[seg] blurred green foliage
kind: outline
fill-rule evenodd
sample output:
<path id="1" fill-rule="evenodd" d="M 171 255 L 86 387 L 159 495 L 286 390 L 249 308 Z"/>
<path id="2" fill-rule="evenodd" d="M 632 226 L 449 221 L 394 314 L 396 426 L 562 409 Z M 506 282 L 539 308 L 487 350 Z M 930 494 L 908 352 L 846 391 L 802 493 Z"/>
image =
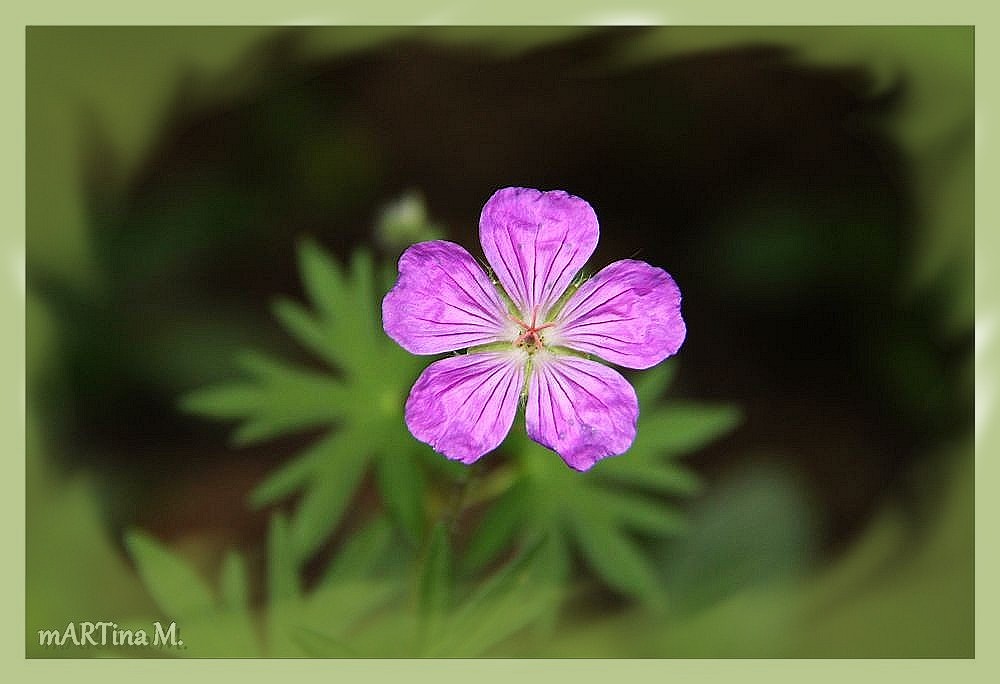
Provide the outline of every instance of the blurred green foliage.
<path id="1" fill-rule="evenodd" d="M 573 547 L 580 551 L 590 569 L 611 587 L 654 604 L 663 601 L 653 566 L 629 532 L 655 538 L 670 538 L 685 531 L 684 518 L 665 504 L 665 495 L 691 495 L 699 488 L 697 479 L 673 459 L 694 450 L 734 429 L 738 421 L 738 411 L 728 406 L 658 402 L 672 375 L 672 361 L 641 375 L 636 389 L 642 408 L 637 439 L 625 457 L 603 461 L 586 474 L 573 473 L 543 448 L 528 439 L 520 430 L 508 437 L 509 449 L 518 455 L 520 470 L 514 477 L 510 489 L 487 510 L 470 542 L 466 564 L 473 569 L 495 558 L 513 538 L 544 537 L 553 581 L 566 582 Z"/>
<path id="2" fill-rule="evenodd" d="M 380 333 L 374 270 L 370 254 L 358 251 L 349 270 L 344 269 L 309 241 L 300 248 L 300 264 L 306 288 L 317 310 L 314 315 L 288 299 L 275 303 L 274 313 L 297 340 L 331 366 L 336 375 L 295 367 L 255 353 L 243 354 L 241 366 L 252 376 L 249 381 L 202 390 L 184 399 L 184 409 L 209 417 L 241 420 L 233 439 L 236 444 L 247 444 L 310 428 L 338 426 L 297 459 L 263 482 L 251 495 L 255 507 L 267 506 L 297 492 L 305 492 L 289 525 L 296 560 L 303 564 L 336 528 L 370 464 L 375 472 L 385 503 L 413 543 L 422 537 L 425 523 L 422 502 L 424 487 L 418 451 L 402 425 L 402 403 L 420 363 Z M 378 282 L 387 283 L 389 276 L 384 272 Z"/>
<path id="3" fill-rule="evenodd" d="M 672 375 L 671 363 L 641 375 L 637 391 L 643 408 L 636 442 L 626 455 L 603 462 L 586 475 L 569 470 L 556 455 L 530 441 L 519 425 L 500 449 L 471 470 L 447 461 L 408 435 L 401 410 L 410 385 L 427 361 L 404 352 L 381 331 L 378 302 L 395 277 L 390 270 L 377 271 L 368 252 L 356 251 L 349 267 L 342 266 L 313 243 L 305 241 L 299 251 L 300 270 L 315 314 L 288 300 L 279 300 L 272 309 L 291 335 L 328 365 L 326 370 L 298 367 L 248 352 L 240 358 L 249 379 L 199 390 L 183 399 L 184 409 L 209 418 L 239 421 L 232 440 L 238 446 L 319 427 L 327 432 L 261 483 L 250 496 L 254 507 L 268 507 L 295 496 L 296 504 L 288 521 L 280 513 L 272 521 L 270 553 L 271 604 L 295 600 L 309 606 L 313 595 L 303 593 L 297 574 L 334 535 L 352 503 L 356 506 L 366 470 L 373 470 L 382 503 L 404 545 L 396 552 L 421 566 L 413 624 L 384 629 L 416 629 L 415 654 L 465 654 L 477 642 L 492 646 L 500 637 L 477 636 L 469 623 L 500 621 L 499 634 L 509 637 L 507 623 L 520 627 L 543 616 L 555 620 L 561 588 L 571 582 L 572 548 L 580 550 L 593 574 L 611 587 L 655 607 L 664 601 L 656 570 L 638 538 L 670 538 L 684 531 L 684 519 L 665 497 L 695 493 L 698 480 L 675 460 L 734 429 L 740 417 L 732 407 L 660 401 Z M 356 652 L 353 640 L 319 623 L 300 635 L 314 652 L 323 642 Z M 481 519 L 462 550 L 449 538 L 467 503 L 474 503 Z M 507 576 L 513 574 L 531 574 L 532 600 L 515 598 L 521 587 Z M 523 553 L 488 580 L 482 573 L 518 548 Z M 455 592 L 468 583 L 485 582 L 487 587 L 459 602 Z M 376 651 L 368 655 L 399 654 Z"/>

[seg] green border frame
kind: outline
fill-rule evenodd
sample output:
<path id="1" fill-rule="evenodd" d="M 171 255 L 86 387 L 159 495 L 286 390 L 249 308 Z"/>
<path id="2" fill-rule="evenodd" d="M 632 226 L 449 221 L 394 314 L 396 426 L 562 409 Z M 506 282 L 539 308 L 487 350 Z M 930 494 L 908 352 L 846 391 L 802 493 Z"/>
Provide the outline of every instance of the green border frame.
<path id="1" fill-rule="evenodd" d="M 0 236 L 0 308 L 10 323 L 3 339 L 1 412 L 8 465 L 3 501 L 5 533 L 21 551 L 19 562 L 6 564 L 7 581 L 2 584 L 8 618 L 0 623 L 4 666 L 18 681 L 38 678 L 101 679 L 118 676 L 161 682 L 194 673 L 213 678 L 225 674 L 258 680 L 289 674 L 338 678 L 417 676 L 420 680 L 508 680 L 514 677 L 573 677 L 588 681 L 616 677 L 740 678 L 818 682 L 885 678 L 987 680 L 995 667 L 997 589 L 983 578 L 997 576 L 997 536 L 983 523 L 976 529 L 976 658 L 972 660 L 691 661 L 677 660 L 615 661 L 532 660 L 470 661 L 174 661 L 28 660 L 24 658 L 24 423 L 25 419 L 24 158 L 25 26 L 36 24 L 371 24 L 664 24 L 839 25 L 882 24 L 975 25 L 975 59 L 978 66 L 997 64 L 997 28 L 980 1 L 960 0 L 924 7 L 899 0 L 878 3 L 849 0 L 808 7 L 785 0 L 763 0 L 755 3 L 714 5 L 687 0 L 670 2 L 633 2 L 614 8 L 608 0 L 561 0 L 544 4 L 519 0 L 473 9 L 436 1 L 364 3 L 363 9 L 341 7 L 327 1 L 297 0 L 276 4 L 177 0 L 169 5 L 140 5 L 120 0 L 95 0 L 87 3 L 51 2 L 13 2 L 3 12 L 4 81 L 18 93 L 6 102 L 3 138 L 5 187 L 11 191 Z M 989 457 L 1000 442 L 994 402 L 986 402 L 1000 390 L 986 354 L 1000 344 L 996 332 L 1000 316 L 1000 273 L 995 266 L 997 253 L 996 158 L 1000 139 L 996 79 L 989 67 L 976 69 L 976 328 L 977 414 L 976 457 L 976 512 L 978 521 L 994 520 L 999 505 L 986 484 L 996 482 L 996 462 Z"/>

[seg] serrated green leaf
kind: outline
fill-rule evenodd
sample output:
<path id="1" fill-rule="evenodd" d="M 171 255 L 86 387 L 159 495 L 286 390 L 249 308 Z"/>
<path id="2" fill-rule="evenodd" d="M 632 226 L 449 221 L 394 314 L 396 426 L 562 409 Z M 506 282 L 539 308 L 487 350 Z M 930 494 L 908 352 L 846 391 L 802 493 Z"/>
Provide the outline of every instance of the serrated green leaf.
<path id="1" fill-rule="evenodd" d="M 671 402 L 659 405 L 656 410 L 642 419 L 632 451 L 637 452 L 645 451 L 666 452 L 673 454 L 689 453 L 702 447 L 734 429 L 741 419 L 740 412 L 733 406 L 702 404 L 691 402 Z"/>
<path id="2" fill-rule="evenodd" d="M 363 475 L 367 462 L 364 452 L 352 452 L 344 450 L 326 461 L 313 478 L 310 486 L 295 512 L 290 528 L 292 546 L 297 560 L 302 563 L 315 552 L 338 525 Z"/>
<path id="3" fill-rule="evenodd" d="M 672 412 L 660 407 L 642 411 L 637 439 L 630 450 L 617 458 L 604 460 L 586 474 L 574 473 L 548 454 L 522 440 L 515 443 L 523 469 L 521 476 L 526 484 L 524 526 L 539 532 L 549 531 L 552 540 L 553 562 L 565 568 L 568 564 L 570 544 L 583 550 L 588 566 L 602 582 L 655 607 L 662 606 L 662 593 L 646 550 L 638 546 L 630 533 L 667 537 L 683 534 L 686 522 L 669 503 L 651 495 L 667 493 L 687 493 L 697 488 L 697 480 L 669 459 L 682 447 L 697 446 L 731 428 L 739 414 L 730 407 L 696 406 L 697 411 L 690 411 L 687 404 Z M 645 390 L 653 394 L 663 386 L 668 373 L 661 373 L 647 384 Z"/>
<path id="4" fill-rule="evenodd" d="M 249 587 L 245 565 L 240 554 L 234 551 L 229 551 L 223 562 L 220 585 L 220 594 L 223 607 L 230 611 L 246 611 L 249 601 Z"/>
<path id="5" fill-rule="evenodd" d="M 340 367 L 343 362 L 342 357 L 336 353 L 338 346 L 336 340 L 329 335 L 327 329 L 299 304 L 286 299 L 279 299 L 272 306 L 272 313 L 292 336 L 306 348 L 335 367 Z"/>
<path id="6" fill-rule="evenodd" d="M 424 535 L 424 477 L 402 419 L 402 405 L 421 361 L 401 350 L 381 332 L 375 288 L 376 269 L 371 254 L 364 250 L 355 251 L 347 271 L 309 240 L 299 246 L 300 272 L 314 311 L 287 300 L 276 301 L 273 311 L 293 336 L 339 370 L 339 376 L 304 368 L 256 352 L 242 352 L 237 359 L 239 367 L 253 379 L 191 394 L 184 403 L 188 409 L 212 416 L 241 420 L 230 438 L 235 445 L 244 445 L 307 429 L 324 428 L 336 431 L 256 487 L 249 500 L 258 508 L 307 489 L 291 530 L 293 548 L 301 559 L 317 549 L 342 517 L 344 505 L 360 481 L 359 462 L 378 455 L 380 466 L 376 473 L 387 509 L 414 543 Z M 349 457 L 354 460 L 349 473 L 339 473 L 315 492 L 323 468 Z M 357 441 L 362 434 L 364 445 L 344 443 Z"/>
<path id="7" fill-rule="evenodd" d="M 527 505 L 527 485 L 520 481 L 489 506 L 471 539 L 463 557 L 463 569 L 469 573 L 477 571 L 498 556 L 512 541 L 525 514 Z"/>
<path id="8" fill-rule="evenodd" d="M 238 364 L 257 379 L 257 384 L 240 382 L 190 393 L 181 403 L 185 410 L 213 417 L 226 418 L 243 418 L 244 422 L 233 435 L 233 442 L 243 445 L 262 440 L 281 434 L 333 423 L 340 419 L 353 404 L 349 392 L 334 378 L 294 367 L 252 352 L 239 355 Z"/>
<path id="9" fill-rule="evenodd" d="M 210 589 L 201 577 L 184 561 L 169 551 L 157 541 L 145 533 L 135 530 L 126 534 L 125 543 L 130 556 L 135 564 L 146 588 L 159 608 L 169 617 L 178 621 L 198 619 L 216 609 L 216 604 Z"/>
<path id="10" fill-rule="evenodd" d="M 311 299 L 321 315 L 318 319 L 299 305 L 287 300 L 278 300 L 273 307 L 274 313 L 288 331 L 306 347 L 335 367 L 350 375 L 363 376 L 379 367 L 366 362 L 377 342 L 376 333 L 381 330 L 372 314 L 377 306 L 373 288 L 374 269 L 370 252 L 358 249 L 352 256 L 351 272 L 346 280 L 338 265 L 313 245 L 305 249 L 311 273 L 302 272 L 311 296 L 314 288 L 324 288 L 340 299 L 317 300 L 314 295 Z"/>
<path id="11" fill-rule="evenodd" d="M 424 501 L 424 480 L 423 475 L 409 452 L 390 452 L 383 455 L 376 463 L 376 475 L 383 502 L 411 542 L 415 543 L 423 536 L 425 520 Z"/>
<path id="12" fill-rule="evenodd" d="M 310 300 L 320 311 L 326 320 L 337 320 L 340 308 L 336 304 L 345 300 L 345 290 L 343 274 L 338 263 L 332 259 L 312 240 L 305 240 L 298 246 L 299 266 L 303 282 Z"/>
<path id="13" fill-rule="evenodd" d="M 327 351 L 335 354 L 342 369 L 349 374 L 364 374 L 373 367 L 369 362 L 375 331 L 370 312 L 376 303 L 371 293 L 372 268 L 368 252 L 361 250 L 354 252 L 352 274 L 345 274 L 339 264 L 328 256 L 314 243 L 306 241 L 300 248 L 300 268 L 306 289 L 312 302 L 319 312 L 328 336 L 338 340 L 338 344 Z"/>
<path id="14" fill-rule="evenodd" d="M 569 515 L 573 537 L 591 568 L 611 586 L 625 593 L 655 604 L 659 600 L 661 592 L 655 573 L 648 560 L 637 550 L 632 542 L 609 522 L 600 520 L 593 516 L 583 517 Z"/>
<path id="15" fill-rule="evenodd" d="M 375 316 L 377 302 L 373 288 L 373 281 L 375 276 L 374 267 L 371 255 L 367 250 L 355 250 L 352 255 L 351 266 L 351 279 L 355 305 L 358 316 L 358 324 L 356 333 L 362 345 L 369 348 L 374 344 L 376 331 L 381 331 L 380 318 Z"/>
<path id="16" fill-rule="evenodd" d="M 338 431 L 320 440 L 306 451 L 277 470 L 251 492 L 250 503 L 256 510 L 271 504 L 289 495 L 307 483 L 315 471 L 327 460 L 336 456 L 339 451 L 344 432 Z"/>
<path id="17" fill-rule="evenodd" d="M 329 405 L 342 406 L 348 404 L 351 398 L 341 382 L 334 377 L 277 360 L 261 353 L 248 351 L 237 355 L 237 364 L 247 372 L 265 383 L 261 386 L 273 388 L 284 401 L 294 400 L 310 407 Z M 333 414 L 334 419 L 339 414 Z"/>
<path id="18" fill-rule="evenodd" d="M 334 379 L 313 373 L 289 372 L 280 376 L 272 376 L 269 382 L 261 387 L 263 397 L 262 408 L 248 419 L 233 435 L 233 443 L 242 446 L 272 438 L 279 435 L 333 424 L 339 421 L 353 404 L 346 389 Z"/>

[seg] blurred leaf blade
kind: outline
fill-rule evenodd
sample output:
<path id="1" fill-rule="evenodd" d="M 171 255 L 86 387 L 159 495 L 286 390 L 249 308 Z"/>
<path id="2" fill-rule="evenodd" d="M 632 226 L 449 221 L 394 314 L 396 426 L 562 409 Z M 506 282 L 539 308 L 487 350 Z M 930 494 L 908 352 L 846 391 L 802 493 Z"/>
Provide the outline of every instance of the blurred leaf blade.
<path id="1" fill-rule="evenodd" d="M 362 655 L 343 642 L 311 629 L 302 627 L 295 627 L 292 632 L 291 638 L 302 650 L 307 657 L 314 658 L 358 658 Z"/>
<path id="2" fill-rule="evenodd" d="M 380 458 L 376 465 L 376 475 L 383 498 L 392 515 L 411 542 L 415 543 L 422 537 L 425 518 L 423 498 L 424 490 L 424 482 L 422 474 L 409 454 L 403 453 L 395 454 L 389 453 Z"/>
<path id="3" fill-rule="evenodd" d="M 732 431 L 740 422 L 740 412 L 732 406 L 716 406 L 676 400 L 660 404 L 648 418 L 642 420 L 633 450 L 645 449 L 674 454 L 689 453 L 698 449 Z"/>
<path id="4" fill-rule="evenodd" d="M 423 564 L 419 583 L 418 603 L 421 626 L 420 642 L 423 650 L 432 647 L 436 640 L 440 638 L 443 622 L 450 606 L 451 598 L 451 554 L 447 528 L 443 523 L 439 523 L 432 532 L 428 549 Z"/>
<path id="5" fill-rule="evenodd" d="M 166 615 L 177 620 L 195 620 L 216 609 L 216 603 L 211 591 L 205 582 L 189 565 L 147 534 L 133 530 L 126 535 L 125 543 L 147 590 L 151 593 L 155 602 Z"/>
<path id="6" fill-rule="evenodd" d="M 336 342 L 315 318 L 311 315 L 300 305 L 287 299 L 279 299 L 273 304 L 272 311 L 274 317 L 278 319 L 289 334 L 301 342 L 304 347 L 337 368 L 342 360 L 331 348 Z"/>
<path id="7" fill-rule="evenodd" d="M 220 585 L 220 591 L 223 608 L 232 611 L 247 611 L 249 604 L 249 584 L 246 567 L 242 557 L 236 551 L 230 551 L 224 559 Z"/>
<path id="8" fill-rule="evenodd" d="M 438 646 L 438 655 L 457 657 L 478 657 L 488 653 L 491 648 L 553 611 L 559 595 L 555 585 L 543 580 L 538 571 L 539 550 L 543 541 L 537 540 L 486 580 L 450 616 L 446 636 Z"/>
<path id="9" fill-rule="evenodd" d="M 628 595 L 634 596 L 655 605 L 662 601 L 662 590 L 650 562 L 631 541 L 608 521 L 600 521 L 592 517 L 584 518 L 573 514 L 570 518 L 574 538 L 591 568 L 610 586 Z"/>
<path id="10" fill-rule="evenodd" d="M 334 458 L 340 450 L 341 433 L 337 432 L 322 439 L 297 457 L 274 472 L 261 483 L 254 488 L 250 495 L 250 504 L 256 510 L 272 504 L 290 495 L 310 481 L 315 471 L 330 458 Z"/>
<path id="11" fill-rule="evenodd" d="M 337 528 L 362 478 L 368 460 L 363 452 L 352 453 L 342 450 L 337 458 L 328 460 L 314 486 L 309 489 L 296 509 L 291 525 L 290 533 L 297 558 L 301 561 L 308 559 Z"/>
<path id="12" fill-rule="evenodd" d="M 350 536 L 328 567 L 319 586 L 322 586 L 346 580 L 373 576 L 379 563 L 390 550 L 394 542 L 393 527 L 385 517 L 380 515 L 373 520 L 363 529 Z"/>
<path id="13" fill-rule="evenodd" d="M 488 507 L 463 555 L 463 564 L 467 572 L 476 571 L 497 557 L 515 537 L 526 510 L 527 498 L 526 483 L 518 482 Z"/>
<path id="14" fill-rule="evenodd" d="M 268 536 L 268 581 L 269 599 L 272 605 L 289 601 L 297 600 L 301 594 L 295 551 L 287 519 L 284 514 L 276 513 L 271 518 Z"/>

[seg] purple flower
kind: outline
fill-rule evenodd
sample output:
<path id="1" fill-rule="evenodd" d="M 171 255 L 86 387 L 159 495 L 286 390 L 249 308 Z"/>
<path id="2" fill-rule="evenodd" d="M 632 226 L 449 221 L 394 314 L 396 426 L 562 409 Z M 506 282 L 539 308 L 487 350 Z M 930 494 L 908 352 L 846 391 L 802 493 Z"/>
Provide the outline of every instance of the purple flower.
<path id="1" fill-rule="evenodd" d="M 388 335 L 412 354 L 435 354 L 469 348 L 469 353 L 433 362 L 418 378 L 406 403 L 405 416 L 410 433 L 450 459 L 470 464 L 500 445 L 512 426 L 521 396 L 526 395 L 526 428 L 531 439 L 557 452 L 570 467 L 583 472 L 601 459 L 626 452 L 635 438 L 639 405 L 633 388 L 619 373 L 588 358 L 590 354 L 626 368 L 647 369 L 675 353 L 685 338 L 686 328 L 680 312 L 681 293 L 669 274 L 644 262 L 627 259 L 613 263 L 582 284 L 574 279 L 598 245 L 599 231 L 596 215 L 588 202 L 562 191 L 543 192 L 524 188 L 505 188 L 495 193 L 484 206 L 480 221 L 480 241 L 497 280 L 492 280 L 462 246 L 438 240 L 414 244 L 399 259 L 399 280 L 383 301 L 383 326 Z"/>

